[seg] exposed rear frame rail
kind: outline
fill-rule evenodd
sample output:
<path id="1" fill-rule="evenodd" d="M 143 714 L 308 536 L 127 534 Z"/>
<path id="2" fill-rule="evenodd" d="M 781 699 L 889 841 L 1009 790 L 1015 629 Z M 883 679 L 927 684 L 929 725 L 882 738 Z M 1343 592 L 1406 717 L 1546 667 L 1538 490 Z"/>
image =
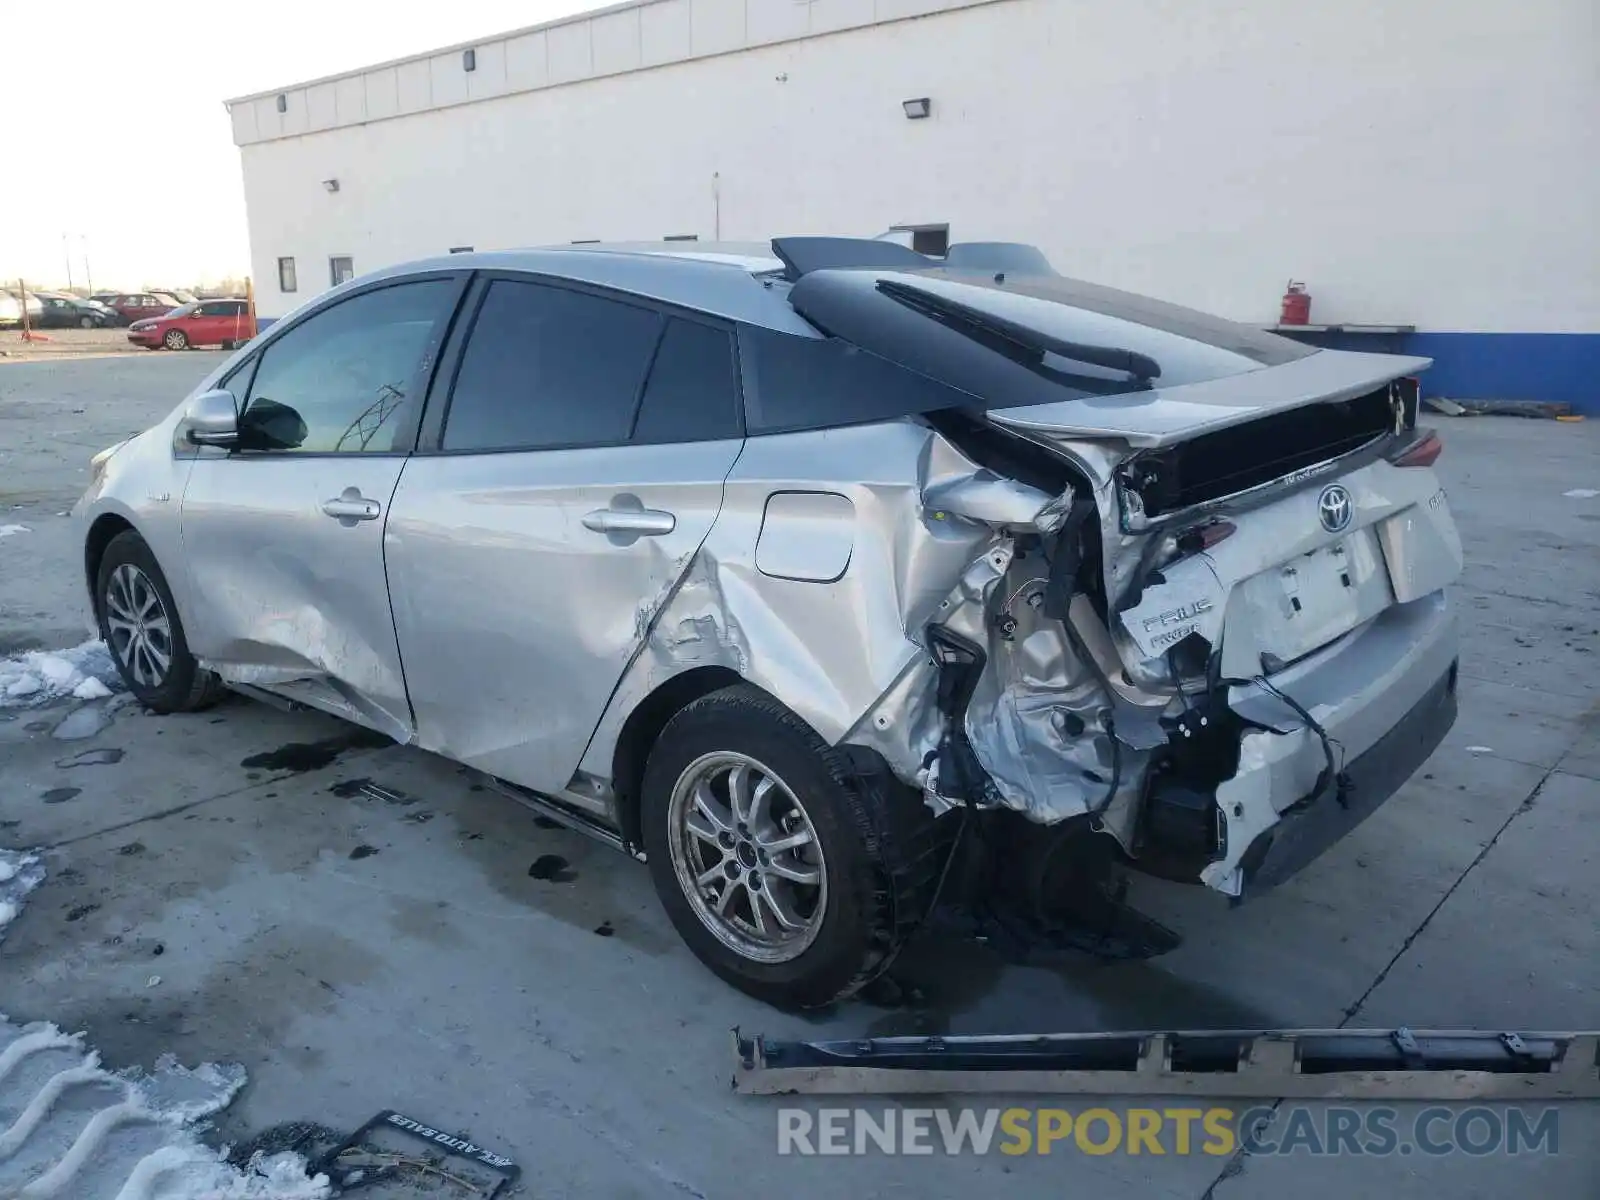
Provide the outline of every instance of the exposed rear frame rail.
<path id="1" fill-rule="evenodd" d="M 751 1095 L 846 1095 L 946 1093 L 1063 1094 L 1317 1099 L 1490 1100 L 1600 1100 L 1600 1032 L 1524 1033 L 1400 1029 L 1391 1030 L 1279 1030 L 1141 1032 L 883 1038 L 810 1042 L 744 1038 L 734 1029 L 734 1091 Z"/>

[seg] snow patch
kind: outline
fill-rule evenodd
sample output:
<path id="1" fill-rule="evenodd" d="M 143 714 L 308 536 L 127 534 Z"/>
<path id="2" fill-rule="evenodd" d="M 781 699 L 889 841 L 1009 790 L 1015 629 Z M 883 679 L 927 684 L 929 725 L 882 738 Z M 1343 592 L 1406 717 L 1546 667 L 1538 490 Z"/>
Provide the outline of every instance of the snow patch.
<path id="1" fill-rule="evenodd" d="M 0 526 L 0 538 L 11 536 L 21 533 L 28 533 L 32 531 L 29 527 L 18 524 L 6 524 Z"/>
<path id="2" fill-rule="evenodd" d="M 115 1196 L 117 1200 L 324 1200 L 331 1192 L 325 1175 L 308 1176 L 306 1159 L 291 1153 L 255 1157 L 242 1169 L 230 1165 L 223 1154 L 199 1142 L 194 1125 L 227 1107 L 247 1081 L 244 1069 L 236 1065 L 205 1064 L 189 1070 L 170 1056 L 163 1056 L 149 1073 L 135 1070 L 113 1075 L 101 1069 L 97 1054 L 84 1052 L 83 1035 L 64 1035 L 55 1025 L 39 1024 L 18 1028 L 0 1017 L 0 1108 L 21 1109 L 21 1115 L 0 1136 L 0 1196 L 62 1198 L 89 1195 Z M 29 1179 L 7 1173 L 18 1169 L 13 1153 L 45 1126 L 65 1118 L 79 1131 L 68 1149 L 42 1168 L 31 1167 Z M 29 1094 L 7 1094 L 7 1078 L 31 1054 L 64 1049 L 83 1054 L 80 1065 L 54 1074 L 43 1087 Z M 80 1111 L 59 1119 L 54 1109 L 62 1094 L 86 1084 L 112 1088 L 116 1098 L 84 1122 Z M 162 1145 L 138 1158 L 107 1140 L 113 1130 L 132 1123 L 160 1129 Z"/>
<path id="3" fill-rule="evenodd" d="M 0 937 L 3 937 L 5 928 L 21 913 L 23 898 L 44 879 L 45 872 L 37 854 L 0 848 Z"/>
<path id="4" fill-rule="evenodd" d="M 112 694 L 111 689 L 97 677 L 91 675 L 86 677 L 73 688 L 72 695 L 76 698 L 82 700 L 91 700 L 105 698 Z"/>
<path id="5" fill-rule="evenodd" d="M 1574 488 L 1564 492 L 1563 496 L 1567 498 L 1588 499 L 1600 496 L 1600 490 L 1588 488 Z"/>
<path id="6" fill-rule="evenodd" d="M 100 698 L 123 689 L 109 651 L 101 640 L 85 641 L 77 647 L 56 651 L 32 651 L 0 659 L 0 707 L 34 707 L 72 696 L 82 699 Z"/>

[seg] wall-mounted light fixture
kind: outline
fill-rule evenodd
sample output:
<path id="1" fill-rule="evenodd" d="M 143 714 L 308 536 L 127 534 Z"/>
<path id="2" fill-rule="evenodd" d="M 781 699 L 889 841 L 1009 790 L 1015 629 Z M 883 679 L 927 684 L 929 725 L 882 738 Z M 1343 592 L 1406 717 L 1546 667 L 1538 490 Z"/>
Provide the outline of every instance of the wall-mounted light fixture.
<path id="1" fill-rule="evenodd" d="M 474 48 L 468 48 L 463 53 L 463 67 L 465 72 L 474 72 L 476 69 L 476 53 Z"/>
<path id="2" fill-rule="evenodd" d="M 913 120 L 929 118 L 931 111 L 931 99 L 926 97 L 903 100 L 902 105 L 906 117 Z"/>
<path id="3" fill-rule="evenodd" d="M 287 104 L 287 99 L 285 94 L 278 94 L 276 98 L 276 111 L 281 114 L 286 112 Z"/>
<path id="4" fill-rule="evenodd" d="M 326 191 L 330 193 L 337 193 L 340 189 L 340 181 L 336 178 L 330 178 L 321 182 Z"/>

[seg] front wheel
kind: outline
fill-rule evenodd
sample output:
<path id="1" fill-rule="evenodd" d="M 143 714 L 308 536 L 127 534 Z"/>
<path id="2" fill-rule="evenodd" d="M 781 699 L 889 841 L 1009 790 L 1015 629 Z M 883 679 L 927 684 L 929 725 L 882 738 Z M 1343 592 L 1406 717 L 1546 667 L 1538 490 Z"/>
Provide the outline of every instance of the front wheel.
<path id="1" fill-rule="evenodd" d="M 79 327 L 86 330 L 96 328 L 96 322 L 94 318 L 87 316 L 80 318 Z"/>
<path id="2" fill-rule="evenodd" d="M 182 330 L 172 329 L 166 332 L 163 338 L 163 344 L 168 350 L 177 351 L 186 349 L 188 345 L 188 338 Z"/>
<path id="3" fill-rule="evenodd" d="M 215 703 L 225 691 L 218 677 L 201 667 L 189 651 L 177 607 L 162 572 L 146 542 L 131 529 L 115 536 L 106 547 L 96 577 L 96 613 L 100 630 L 124 683 L 136 699 L 159 713 L 195 711 Z"/>
<path id="4" fill-rule="evenodd" d="M 691 950 L 715 973 L 744 992 L 783 1008 L 813 1008 L 847 997 L 884 968 L 895 947 L 893 903 L 883 840 L 873 835 L 886 815 L 873 813 L 862 790 L 856 787 L 842 756 L 791 711 L 753 685 L 735 685 L 694 701 L 669 722 L 648 759 L 641 799 L 643 834 L 653 882 L 670 919 Z"/>

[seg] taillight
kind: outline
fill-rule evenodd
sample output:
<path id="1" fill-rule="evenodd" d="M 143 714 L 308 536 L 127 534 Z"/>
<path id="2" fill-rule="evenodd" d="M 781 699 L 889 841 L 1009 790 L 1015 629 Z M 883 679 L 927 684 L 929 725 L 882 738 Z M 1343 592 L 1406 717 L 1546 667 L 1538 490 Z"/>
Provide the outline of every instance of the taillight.
<path id="1" fill-rule="evenodd" d="M 1186 530 L 1177 536 L 1177 548 L 1186 555 L 1210 549 L 1236 532 L 1236 526 L 1231 522 L 1224 520 L 1218 520 L 1208 524 Z"/>
<path id="2" fill-rule="evenodd" d="M 1398 467 L 1428 467 L 1434 464 L 1442 452 L 1443 446 L 1442 441 L 1433 429 L 1422 430 L 1419 437 L 1409 443 L 1397 453 L 1391 456 L 1390 461 Z"/>

